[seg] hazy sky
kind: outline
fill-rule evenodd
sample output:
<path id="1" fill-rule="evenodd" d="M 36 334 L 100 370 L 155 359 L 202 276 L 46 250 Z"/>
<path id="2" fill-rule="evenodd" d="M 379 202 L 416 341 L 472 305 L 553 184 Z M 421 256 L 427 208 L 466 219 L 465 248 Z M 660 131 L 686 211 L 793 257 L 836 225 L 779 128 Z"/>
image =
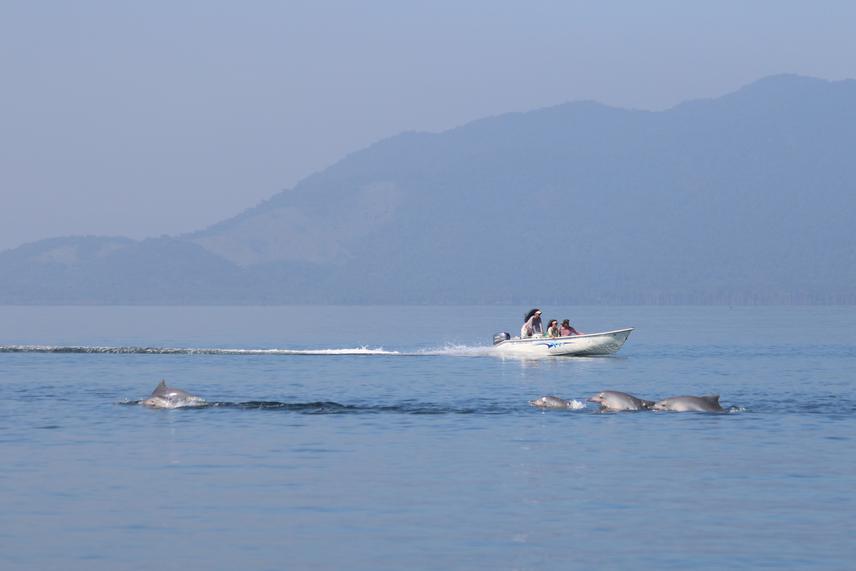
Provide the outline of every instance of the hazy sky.
<path id="1" fill-rule="evenodd" d="M 360 2 L 64 1 L 1 0 L 0 13 L 0 250 L 45 237 L 79 234 L 120 235 L 138 238 L 195 230 L 240 212 L 359 148 L 405 130 L 443 130 L 480 117 L 587 98 L 622 107 L 664 109 L 686 99 L 721 95 L 766 75 L 789 72 L 831 79 L 856 78 L 856 2 L 713 1 L 543 2 Z"/>

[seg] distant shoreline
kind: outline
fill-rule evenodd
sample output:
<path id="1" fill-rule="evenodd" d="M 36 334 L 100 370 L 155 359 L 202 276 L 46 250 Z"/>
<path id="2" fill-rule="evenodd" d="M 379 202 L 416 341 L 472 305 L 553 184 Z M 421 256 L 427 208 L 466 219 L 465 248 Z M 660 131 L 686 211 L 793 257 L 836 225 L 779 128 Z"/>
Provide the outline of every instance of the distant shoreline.
<path id="1" fill-rule="evenodd" d="M 592 303 L 548 302 L 524 304 L 520 303 L 476 303 L 464 302 L 454 303 L 444 302 L 408 303 L 264 303 L 173 303 L 166 302 L 150 303 L 37 303 L 13 303 L 0 301 L 0 307 L 210 307 L 214 308 L 239 307 L 400 307 L 503 307 L 518 308 L 533 305 L 568 307 L 720 307 L 728 308 L 737 307 L 847 307 L 856 306 L 856 300 L 846 302 L 788 303 L 636 303 L 628 302 Z"/>

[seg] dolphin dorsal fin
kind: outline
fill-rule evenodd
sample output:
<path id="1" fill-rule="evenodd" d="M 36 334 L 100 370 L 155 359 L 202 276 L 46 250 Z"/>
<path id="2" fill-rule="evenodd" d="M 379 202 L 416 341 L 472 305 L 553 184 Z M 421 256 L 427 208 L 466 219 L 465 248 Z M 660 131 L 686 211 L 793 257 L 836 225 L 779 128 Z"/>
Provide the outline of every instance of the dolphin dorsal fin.
<path id="1" fill-rule="evenodd" d="M 162 379 L 158 385 L 155 388 L 152 393 L 152 397 L 158 394 L 159 392 L 164 391 L 168 388 L 167 387 L 164 380 Z"/>
<path id="2" fill-rule="evenodd" d="M 720 395 L 707 395 L 700 398 L 707 401 L 713 404 L 719 405 L 719 403 Z"/>

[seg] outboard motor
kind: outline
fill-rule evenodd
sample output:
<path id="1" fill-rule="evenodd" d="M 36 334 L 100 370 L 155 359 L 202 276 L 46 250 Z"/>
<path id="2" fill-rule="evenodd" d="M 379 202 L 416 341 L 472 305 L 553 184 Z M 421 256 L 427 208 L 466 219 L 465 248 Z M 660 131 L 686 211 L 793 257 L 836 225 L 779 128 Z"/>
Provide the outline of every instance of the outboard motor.
<path id="1" fill-rule="evenodd" d="M 496 333 L 493 338 L 493 344 L 496 345 L 511 338 L 510 334 L 507 332 L 499 332 L 501 333 Z"/>

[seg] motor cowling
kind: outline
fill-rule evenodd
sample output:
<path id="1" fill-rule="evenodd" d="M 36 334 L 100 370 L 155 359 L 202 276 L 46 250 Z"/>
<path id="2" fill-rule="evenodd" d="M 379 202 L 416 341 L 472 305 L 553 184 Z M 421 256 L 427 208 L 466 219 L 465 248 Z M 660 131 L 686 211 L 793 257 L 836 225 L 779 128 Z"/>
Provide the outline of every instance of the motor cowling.
<path id="1" fill-rule="evenodd" d="M 493 344 L 496 345 L 511 338 L 510 334 L 507 332 L 500 332 L 493 335 Z"/>

